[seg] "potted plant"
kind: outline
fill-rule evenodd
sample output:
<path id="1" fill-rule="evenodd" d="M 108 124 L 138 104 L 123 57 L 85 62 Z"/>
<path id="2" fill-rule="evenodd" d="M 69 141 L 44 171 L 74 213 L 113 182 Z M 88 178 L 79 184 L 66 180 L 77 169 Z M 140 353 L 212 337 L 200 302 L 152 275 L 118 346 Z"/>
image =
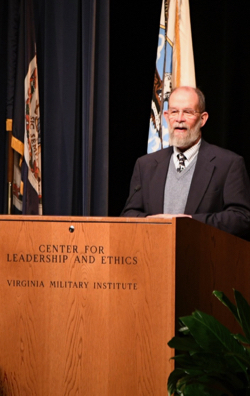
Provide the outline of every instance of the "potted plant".
<path id="1" fill-rule="evenodd" d="M 170 375 L 168 379 L 168 395 L 195 396 L 246 396 L 250 394 L 250 306 L 239 291 L 234 291 L 236 306 L 221 292 L 215 290 L 213 293 L 231 312 L 242 328 L 243 334 L 233 334 L 224 326 L 212 316 L 196 310 L 192 315 L 180 318 L 181 325 L 180 336 L 172 338 L 168 344 L 171 348 L 175 348 L 177 354 L 174 358 L 176 363 L 176 367 Z"/>

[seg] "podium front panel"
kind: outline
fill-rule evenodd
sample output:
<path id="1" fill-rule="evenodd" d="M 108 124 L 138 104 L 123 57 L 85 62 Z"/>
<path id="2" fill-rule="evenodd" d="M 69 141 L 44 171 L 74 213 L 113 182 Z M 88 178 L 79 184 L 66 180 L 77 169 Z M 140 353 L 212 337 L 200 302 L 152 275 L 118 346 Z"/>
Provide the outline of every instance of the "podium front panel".
<path id="1" fill-rule="evenodd" d="M 1 216 L 0 221 L 0 303 L 1 309 L 0 332 L 0 388 L 4 395 L 32 395 L 45 396 L 79 395 L 90 396 L 167 395 L 167 378 L 174 366 L 170 359 L 173 352 L 166 344 L 174 333 L 175 303 L 175 247 L 174 228 L 172 224 L 128 221 L 92 218 L 42 218 L 38 219 Z"/>

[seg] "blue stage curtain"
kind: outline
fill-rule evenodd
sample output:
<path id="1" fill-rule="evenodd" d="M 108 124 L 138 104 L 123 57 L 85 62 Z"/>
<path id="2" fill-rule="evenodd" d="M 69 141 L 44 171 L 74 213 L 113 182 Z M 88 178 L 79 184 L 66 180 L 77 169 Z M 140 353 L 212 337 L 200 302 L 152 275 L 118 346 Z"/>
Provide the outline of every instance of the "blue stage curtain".
<path id="1" fill-rule="evenodd" d="M 109 0 L 98 1 L 94 0 L 65 0 L 59 1 L 55 0 L 45 1 L 36 0 L 36 11 L 38 46 L 37 50 L 40 86 L 41 120 L 43 151 L 42 163 L 43 179 L 43 213 L 49 215 L 107 215 L 108 205 L 108 139 L 109 85 Z"/>
<path id="2" fill-rule="evenodd" d="M 109 0 L 49 0 L 33 0 L 37 48 L 42 147 L 42 190 L 44 215 L 87 215 L 104 216 L 108 214 L 108 189 L 109 101 Z M 5 130 L 6 106 L 6 95 L 8 20 L 8 0 L 4 0 L 1 15 L 1 60 L 0 78 L 1 90 L 0 124 L 2 130 L 0 136 L 0 185 L 1 189 L 0 200 L 0 211 L 5 214 L 7 210 L 6 200 L 7 146 L 7 134 Z M 17 8 L 20 1 L 16 0 Z"/>

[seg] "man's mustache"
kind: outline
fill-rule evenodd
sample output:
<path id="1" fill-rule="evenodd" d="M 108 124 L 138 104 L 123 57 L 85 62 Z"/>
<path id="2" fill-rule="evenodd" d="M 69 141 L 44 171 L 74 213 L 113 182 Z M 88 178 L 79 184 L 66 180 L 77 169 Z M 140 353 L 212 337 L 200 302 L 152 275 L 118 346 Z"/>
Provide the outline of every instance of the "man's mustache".
<path id="1" fill-rule="evenodd" d="M 174 129 L 172 130 L 177 129 L 188 129 L 188 126 L 184 123 L 186 122 L 179 122 L 181 123 L 175 122 L 172 128 Z"/>

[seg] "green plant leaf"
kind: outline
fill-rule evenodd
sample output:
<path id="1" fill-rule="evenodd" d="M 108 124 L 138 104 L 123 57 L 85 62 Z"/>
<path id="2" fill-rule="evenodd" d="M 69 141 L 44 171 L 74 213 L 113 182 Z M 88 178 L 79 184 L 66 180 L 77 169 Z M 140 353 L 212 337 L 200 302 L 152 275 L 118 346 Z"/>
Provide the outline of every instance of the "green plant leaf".
<path id="1" fill-rule="evenodd" d="M 248 341 L 249 344 L 250 342 L 250 307 L 247 301 L 246 300 L 239 291 L 235 290 L 234 293 L 237 306 L 238 313 L 243 330 Z"/>
<path id="2" fill-rule="evenodd" d="M 245 349 L 234 337 L 229 330 L 213 317 L 204 313 L 200 311 L 195 311 L 192 315 L 182 318 L 182 320 L 189 329 L 196 342 L 206 351 L 210 352 L 219 353 L 230 351 L 236 354 L 245 354 Z"/>
<path id="3" fill-rule="evenodd" d="M 191 368 L 195 368 L 199 367 L 198 364 L 196 366 L 192 358 L 189 354 L 179 354 L 175 356 L 171 359 L 175 360 L 176 364 L 176 367 L 182 368 L 186 370 L 190 369 Z"/>
<path id="4" fill-rule="evenodd" d="M 182 337 L 174 337 L 168 342 L 168 346 L 171 348 L 174 348 L 179 351 L 188 351 L 193 350 L 191 351 L 196 351 L 200 350 L 200 346 L 197 343 L 192 336 L 184 336 Z"/>
<path id="5" fill-rule="evenodd" d="M 199 311 L 195 311 L 192 315 L 182 318 L 183 323 L 187 326 L 198 344 L 207 352 L 212 351 L 216 354 L 230 353 L 232 358 L 235 362 L 237 370 L 245 372 L 247 375 L 247 370 L 250 364 L 249 354 L 246 350 L 234 337 L 227 328 L 211 316 L 206 314 Z"/>
<path id="6" fill-rule="evenodd" d="M 182 327 L 177 331 L 181 334 L 186 335 L 190 334 L 190 333 L 189 329 L 185 326 Z M 181 326 L 182 325 L 184 324 L 180 322 Z"/>
<path id="7" fill-rule="evenodd" d="M 249 341 L 246 337 L 241 334 L 234 334 L 234 337 L 243 344 L 247 344 L 245 345 L 250 347 Z"/>
<path id="8" fill-rule="evenodd" d="M 216 372 L 221 373 L 228 372 L 231 368 L 234 369 L 236 368 L 234 366 L 230 364 L 230 359 L 223 354 L 218 355 L 211 352 L 195 352 L 191 354 L 191 358 L 193 365 L 193 366 L 202 368 L 205 372 L 209 373 L 210 372 Z M 235 360 L 232 361 L 235 363 Z"/>
<path id="9" fill-rule="evenodd" d="M 221 373 L 215 371 L 213 372 L 207 373 L 201 370 L 194 370 L 185 370 L 185 375 L 179 379 L 176 385 L 176 390 L 183 390 L 187 385 L 194 384 L 202 384 L 208 388 L 206 389 L 219 389 L 223 390 L 223 394 L 228 394 L 228 392 L 233 395 L 237 395 L 239 390 L 241 396 L 244 394 L 244 389 L 246 389 L 248 385 L 247 381 L 243 382 L 239 377 L 231 372 L 227 372 Z"/>
<path id="10" fill-rule="evenodd" d="M 224 395 L 229 393 L 235 396 L 237 395 L 244 396 L 244 391 L 248 386 L 248 381 L 243 374 L 228 370 L 226 364 L 221 366 L 222 367 L 215 366 L 213 371 L 211 367 L 207 370 L 205 365 L 203 363 L 203 367 L 196 366 L 196 362 L 194 360 L 194 365 L 190 364 L 190 360 L 188 360 L 188 365 L 184 360 L 185 368 L 180 368 L 171 373 L 169 377 L 168 386 L 169 394 L 176 392 L 180 394 L 182 390 L 185 395 L 184 389 L 185 390 L 187 386 L 191 384 L 195 385 L 202 384 L 208 389 L 222 389 Z M 176 356 L 177 360 L 182 356 Z M 185 357 L 182 358 L 185 360 Z"/>
<path id="11" fill-rule="evenodd" d="M 235 385 L 229 382 L 227 377 L 216 373 L 212 373 L 215 375 L 209 375 L 201 371 L 195 370 L 191 370 L 189 374 L 185 376 L 178 380 L 176 387 L 177 392 L 181 391 L 185 394 L 184 390 L 189 386 L 193 385 L 197 386 L 202 385 L 208 390 L 211 389 L 213 392 L 215 389 L 219 390 L 219 389 L 223 391 L 223 395 L 226 392 L 230 392 L 230 394 L 235 392 Z M 242 387 L 239 388 L 242 389 Z"/>
<path id="12" fill-rule="evenodd" d="M 206 386 L 203 384 L 190 384 L 185 387 L 182 393 L 183 396 L 222 396 L 223 394 L 222 392 L 215 389 L 210 389 Z"/>
<path id="13" fill-rule="evenodd" d="M 172 338 L 169 342 L 169 346 L 183 352 L 174 357 L 175 362 L 178 367 L 170 375 L 168 381 L 168 389 L 169 395 L 190 396 L 250 396 L 250 306 L 239 291 L 234 291 L 235 296 L 236 306 L 221 292 L 215 291 L 214 294 L 231 312 L 242 327 L 246 335 L 236 334 L 231 334 L 229 330 L 213 317 L 197 310 L 192 315 L 180 318 L 181 327 L 181 336 Z"/>
<path id="14" fill-rule="evenodd" d="M 214 372 L 223 373 L 228 373 L 229 371 L 234 372 L 238 370 L 238 364 L 232 356 L 229 357 L 225 355 L 221 355 L 205 352 L 192 352 L 191 350 L 190 354 L 186 353 L 187 354 L 178 354 L 171 359 L 174 359 L 178 367 L 185 369 L 188 374 L 190 369 L 201 370 L 205 373 L 209 374 Z"/>
<path id="15" fill-rule="evenodd" d="M 184 375 L 185 377 L 185 371 L 182 369 L 178 369 L 178 368 L 174 370 L 170 373 L 168 380 L 167 386 L 168 390 L 168 394 L 171 395 L 176 391 L 176 385 L 180 378 L 181 379 Z"/>
<path id="16" fill-rule="evenodd" d="M 213 291 L 213 295 L 224 305 L 230 310 L 236 319 L 239 323 L 240 325 L 240 319 L 238 313 L 237 308 L 227 297 L 223 292 L 219 291 Z"/>

